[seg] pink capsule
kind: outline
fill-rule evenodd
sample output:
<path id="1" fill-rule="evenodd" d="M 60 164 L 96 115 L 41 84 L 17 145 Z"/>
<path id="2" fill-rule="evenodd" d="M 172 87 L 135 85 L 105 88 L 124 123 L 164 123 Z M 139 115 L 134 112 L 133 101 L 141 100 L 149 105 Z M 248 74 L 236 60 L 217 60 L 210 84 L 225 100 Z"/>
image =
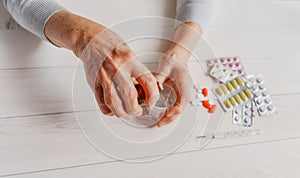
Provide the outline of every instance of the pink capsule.
<path id="1" fill-rule="evenodd" d="M 240 74 L 243 74 L 244 73 L 243 70 L 239 69 L 241 70 L 238 70 L 239 75 Z"/>
<path id="2" fill-rule="evenodd" d="M 224 67 L 227 67 L 228 64 L 223 64 Z"/>
<path id="3" fill-rule="evenodd" d="M 231 62 L 231 58 L 227 58 L 227 61 L 230 62 Z"/>
<path id="4" fill-rule="evenodd" d="M 224 60 L 226 59 L 222 58 L 219 60 L 223 63 L 226 61 Z"/>
<path id="5" fill-rule="evenodd" d="M 238 68 L 240 65 L 239 61 L 238 63 L 235 64 Z"/>
<path id="6" fill-rule="evenodd" d="M 208 64 L 212 64 L 214 62 L 212 60 L 208 60 L 207 62 Z"/>
<path id="7" fill-rule="evenodd" d="M 237 59 L 239 58 L 235 57 L 232 59 L 236 62 L 239 60 Z"/>
<path id="8" fill-rule="evenodd" d="M 229 64 L 229 67 L 233 67 L 233 64 Z"/>
<path id="9" fill-rule="evenodd" d="M 218 63 L 219 61 L 219 59 L 217 59 L 213 62 Z"/>

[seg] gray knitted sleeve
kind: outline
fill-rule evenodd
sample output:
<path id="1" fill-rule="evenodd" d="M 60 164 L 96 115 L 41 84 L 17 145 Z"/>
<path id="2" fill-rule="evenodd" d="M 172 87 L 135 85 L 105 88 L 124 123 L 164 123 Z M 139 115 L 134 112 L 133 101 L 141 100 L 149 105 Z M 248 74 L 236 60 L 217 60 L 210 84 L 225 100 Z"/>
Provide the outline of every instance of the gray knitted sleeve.
<path id="1" fill-rule="evenodd" d="M 176 19 L 182 22 L 195 22 L 200 25 L 202 29 L 205 29 L 207 25 L 211 11 L 211 0 L 177 0 L 176 9 Z"/>
<path id="2" fill-rule="evenodd" d="M 42 39 L 48 40 L 47 39 L 44 34 L 44 26 L 45 26 L 48 19 L 55 13 L 61 10 L 64 10 L 64 8 L 54 0 L 3 0 L 4 5 L 15 21 L 19 23 L 22 27 L 31 32 Z"/>
<path id="3" fill-rule="evenodd" d="M 54 0 L 3 0 L 4 5 L 15 20 L 17 22 L 24 28 L 36 35 L 42 39 L 46 39 L 44 32 L 44 27 L 48 19 L 55 13 L 61 10 L 64 10 L 64 8 Z M 184 22 L 192 21 L 197 23 L 204 29 L 208 21 L 208 18 L 210 14 L 210 0 L 177 0 L 176 12 L 176 16 L 177 20 Z"/>

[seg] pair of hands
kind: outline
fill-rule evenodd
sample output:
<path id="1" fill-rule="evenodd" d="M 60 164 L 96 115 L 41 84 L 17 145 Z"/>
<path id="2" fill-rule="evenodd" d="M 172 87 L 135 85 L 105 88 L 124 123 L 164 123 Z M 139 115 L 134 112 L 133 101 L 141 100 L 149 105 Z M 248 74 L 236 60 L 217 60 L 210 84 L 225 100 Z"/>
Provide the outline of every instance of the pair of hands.
<path id="1" fill-rule="evenodd" d="M 192 86 L 192 80 L 187 65 L 188 60 L 190 56 L 190 52 L 196 44 L 201 35 L 201 30 L 199 26 L 192 22 L 182 23 L 175 32 L 173 42 L 166 54 L 160 61 L 158 69 L 154 75 L 137 59 L 135 54 L 129 47 L 117 34 L 101 25 L 90 20 L 66 11 L 59 11 L 50 18 L 45 26 L 45 36 L 54 44 L 71 50 L 83 61 L 87 79 L 89 84 L 93 90 L 100 109 L 104 114 L 118 117 L 127 118 L 134 116 L 138 116 L 142 114 L 142 109 L 137 100 L 138 94 L 134 86 L 134 82 L 140 84 L 145 92 L 145 102 L 147 107 L 151 109 L 159 98 L 159 91 L 157 86 L 157 82 L 164 83 L 169 83 L 175 90 L 177 95 L 177 99 L 174 105 L 167 110 L 157 125 L 160 127 L 173 121 L 182 111 L 185 105 L 189 100 L 189 92 Z"/>
<path id="2" fill-rule="evenodd" d="M 135 54 L 123 41 L 118 35 L 108 29 L 105 29 L 92 39 L 86 46 L 79 56 L 84 63 L 84 66 L 88 82 L 93 90 L 100 109 L 105 115 L 115 116 L 125 118 L 129 118 L 133 116 L 138 116 L 142 114 L 142 109 L 137 100 L 138 93 L 135 87 L 135 83 L 138 83 L 143 89 L 145 93 L 145 102 L 148 108 L 152 108 L 156 103 L 159 98 L 159 90 L 156 82 L 165 83 L 169 83 L 175 90 L 177 94 L 177 99 L 174 105 L 167 109 L 164 115 L 158 123 L 159 127 L 172 122 L 182 111 L 184 106 L 189 100 L 189 91 L 192 86 L 192 80 L 187 65 L 187 60 L 181 60 L 177 59 L 177 53 L 183 53 L 182 49 L 175 45 L 169 49 L 160 61 L 157 71 L 153 75 L 147 67 L 138 60 Z"/>

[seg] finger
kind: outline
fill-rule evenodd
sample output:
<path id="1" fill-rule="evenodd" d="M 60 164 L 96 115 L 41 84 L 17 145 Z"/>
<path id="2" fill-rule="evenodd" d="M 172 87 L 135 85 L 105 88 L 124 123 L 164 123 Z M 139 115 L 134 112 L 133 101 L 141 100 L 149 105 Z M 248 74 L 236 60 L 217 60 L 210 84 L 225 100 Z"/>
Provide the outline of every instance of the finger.
<path id="1" fill-rule="evenodd" d="M 112 110 L 114 114 L 118 117 L 125 118 L 125 119 L 129 118 L 129 117 L 125 111 L 123 106 L 122 101 L 120 98 L 116 88 L 113 84 L 109 87 L 105 87 L 104 90 L 104 100 L 106 105 L 108 106 L 110 110 Z"/>
<path id="2" fill-rule="evenodd" d="M 153 108 L 154 104 L 155 105 L 159 98 L 159 92 L 157 84 L 157 81 L 155 77 L 150 73 L 146 73 L 136 78 L 136 79 L 138 82 L 142 87 L 145 93 L 145 102 L 147 107 L 149 108 Z"/>
<path id="3" fill-rule="evenodd" d="M 182 110 L 182 105 L 176 104 L 175 105 L 169 108 L 164 115 L 157 124 L 158 127 L 160 127 L 167 124 L 171 123 L 173 121 L 181 114 Z"/>
<path id="4" fill-rule="evenodd" d="M 103 114 L 113 116 L 113 112 L 107 107 L 104 101 L 103 91 L 102 86 L 97 84 L 95 87 L 95 97 L 97 102 L 100 109 Z"/>
<path id="5" fill-rule="evenodd" d="M 105 104 L 113 113 L 115 115 L 118 117 L 127 117 L 125 112 L 123 110 L 122 102 L 119 97 L 115 87 L 113 84 L 113 83 L 108 77 L 106 72 L 104 68 L 100 68 L 100 75 L 102 80 L 101 85 L 103 89 L 103 99 Z"/>
<path id="6" fill-rule="evenodd" d="M 116 74 L 114 78 L 114 83 L 117 89 L 118 94 L 119 96 L 122 100 L 123 106 L 127 114 L 133 116 L 137 116 L 141 115 L 143 111 L 141 107 L 138 103 L 138 94 L 136 89 L 135 88 L 131 78 L 129 74 L 122 72 L 124 73 L 119 72 L 121 73 Z"/>

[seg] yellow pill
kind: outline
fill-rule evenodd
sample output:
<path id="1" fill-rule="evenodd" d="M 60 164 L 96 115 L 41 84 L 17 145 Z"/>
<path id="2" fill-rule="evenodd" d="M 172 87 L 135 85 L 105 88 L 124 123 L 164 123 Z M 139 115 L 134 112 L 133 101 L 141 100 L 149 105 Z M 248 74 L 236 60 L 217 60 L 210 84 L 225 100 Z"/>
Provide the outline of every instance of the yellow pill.
<path id="1" fill-rule="evenodd" d="M 221 96 L 224 94 L 221 88 L 219 87 L 215 89 L 216 93 Z"/>
<path id="2" fill-rule="evenodd" d="M 243 101 L 246 101 L 248 99 L 245 93 L 243 91 L 239 93 L 240 96 Z"/>
<path id="3" fill-rule="evenodd" d="M 242 101 L 240 96 L 239 95 L 235 95 L 234 97 L 237 103 L 240 104 Z"/>
<path id="4" fill-rule="evenodd" d="M 232 84 L 228 82 L 227 84 L 226 82 L 226 85 L 229 91 L 233 91 L 234 89 L 232 85 L 230 85 Z"/>
<path id="5" fill-rule="evenodd" d="M 248 98 L 252 98 L 253 96 L 249 89 L 247 89 L 244 91 L 246 95 Z"/>
<path id="6" fill-rule="evenodd" d="M 225 105 L 227 109 L 228 107 L 228 109 L 232 107 L 232 105 L 229 99 L 227 99 L 226 101 L 225 99 Z"/>
<path id="7" fill-rule="evenodd" d="M 222 85 L 221 87 L 222 91 L 226 94 L 230 93 L 229 92 L 225 85 Z"/>
<path id="8" fill-rule="evenodd" d="M 227 70 L 228 69 L 223 69 L 223 72 L 226 72 Z"/>
<path id="9" fill-rule="evenodd" d="M 238 90 L 239 86 L 236 80 L 232 80 L 231 83 L 236 90 L 237 88 Z"/>
<path id="10" fill-rule="evenodd" d="M 232 105 L 234 106 L 238 105 L 237 104 L 236 100 L 232 97 L 229 98 L 229 99 Z"/>
<path id="11" fill-rule="evenodd" d="M 244 81 L 239 77 L 237 78 L 236 79 L 237 83 L 241 86 L 244 86 Z"/>

